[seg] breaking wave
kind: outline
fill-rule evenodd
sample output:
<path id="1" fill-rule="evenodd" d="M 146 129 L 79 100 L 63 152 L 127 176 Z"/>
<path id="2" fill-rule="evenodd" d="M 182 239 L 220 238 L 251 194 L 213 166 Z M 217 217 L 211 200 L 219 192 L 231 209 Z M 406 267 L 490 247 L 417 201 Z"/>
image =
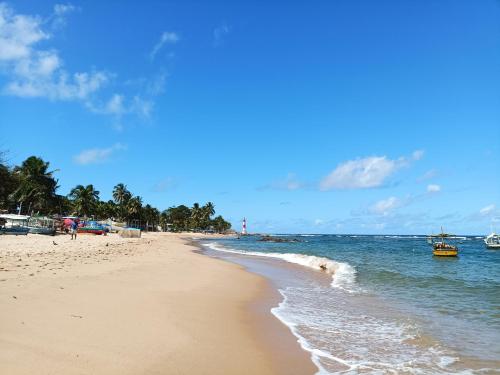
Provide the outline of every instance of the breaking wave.
<path id="1" fill-rule="evenodd" d="M 239 254 L 279 259 L 313 269 L 331 274 L 332 278 L 331 286 L 337 288 L 352 292 L 355 283 L 356 275 L 356 270 L 350 265 L 346 263 L 333 261 L 327 258 L 295 253 L 267 253 L 251 251 L 243 251 L 224 247 L 216 242 L 212 243 L 207 243 L 203 245 L 216 251 Z"/>

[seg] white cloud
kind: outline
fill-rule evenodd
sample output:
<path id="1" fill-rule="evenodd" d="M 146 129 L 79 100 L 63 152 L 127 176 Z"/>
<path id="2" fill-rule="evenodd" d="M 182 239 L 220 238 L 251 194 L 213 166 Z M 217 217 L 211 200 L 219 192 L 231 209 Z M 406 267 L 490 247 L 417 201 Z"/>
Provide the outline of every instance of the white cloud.
<path id="1" fill-rule="evenodd" d="M 106 113 L 113 114 L 119 116 L 126 112 L 123 104 L 124 98 L 124 96 L 119 94 L 114 94 L 109 100 L 106 104 L 104 109 Z"/>
<path id="2" fill-rule="evenodd" d="M 70 13 L 81 9 L 71 4 L 56 4 L 50 17 L 44 19 L 37 15 L 17 14 L 8 4 L 0 3 L 0 74 L 6 77 L 0 88 L 0 93 L 23 98 L 44 98 L 54 101 L 74 101 L 79 102 L 92 112 L 113 117 L 113 125 L 117 130 L 123 127 L 121 118 L 126 115 L 133 115 L 143 118 L 149 118 L 154 108 L 153 98 L 164 91 L 166 73 L 162 72 L 154 80 L 144 80 L 148 86 L 137 89 L 142 94 L 126 93 L 115 93 L 105 100 L 103 96 L 103 88 L 113 82 L 116 75 L 104 71 L 94 70 L 86 72 L 70 72 L 65 69 L 64 62 L 57 50 L 42 46 L 42 42 L 46 42 L 55 36 L 59 26 L 64 25 L 66 16 Z M 174 43 L 179 39 L 176 33 L 163 33 L 157 49 L 166 43 Z"/>
<path id="3" fill-rule="evenodd" d="M 353 189 L 372 188 L 382 186 L 386 179 L 399 169 L 408 166 L 412 161 L 419 160 L 423 155 L 423 150 L 418 150 L 413 153 L 411 158 L 403 157 L 394 160 L 390 159 L 385 156 L 374 156 L 343 162 L 320 182 L 320 189 L 326 191 L 336 189 Z"/>
<path id="4" fill-rule="evenodd" d="M 268 185 L 259 188 L 259 190 L 275 189 L 278 190 L 287 190 L 291 191 L 300 189 L 300 188 L 304 187 L 304 184 L 299 181 L 294 173 L 289 173 L 286 178 L 285 178 L 281 180 L 277 180 Z"/>
<path id="5" fill-rule="evenodd" d="M 139 116 L 144 118 L 148 118 L 150 117 L 154 107 L 154 103 L 152 100 L 148 100 L 141 97 L 137 95 L 133 98 L 131 106 L 130 113 L 133 113 Z"/>
<path id="6" fill-rule="evenodd" d="M 74 11 L 77 10 L 77 7 L 69 3 L 65 4 L 55 4 L 54 7 L 54 14 L 58 16 L 61 16 Z"/>
<path id="7" fill-rule="evenodd" d="M 438 171 L 436 169 L 432 169 L 427 171 L 424 174 L 418 178 L 417 179 L 416 181 L 420 183 L 421 182 L 431 179 L 437 176 L 438 175 Z"/>
<path id="8" fill-rule="evenodd" d="M 229 26 L 225 24 L 223 24 L 223 25 L 216 27 L 213 32 L 213 41 L 214 47 L 220 46 L 223 42 L 225 35 L 227 35 L 230 31 L 231 30 Z"/>
<path id="9" fill-rule="evenodd" d="M 412 159 L 416 161 L 417 161 L 423 158 L 424 154 L 424 150 L 417 150 L 412 153 Z"/>
<path id="10" fill-rule="evenodd" d="M 386 199 L 381 200 L 370 206 L 369 206 L 367 210 L 362 210 L 360 211 L 354 210 L 351 212 L 355 215 L 362 215 L 365 213 L 387 216 L 393 212 L 396 209 L 409 206 L 422 201 L 433 197 L 433 195 L 441 191 L 441 186 L 432 184 L 427 186 L 427 192 L 414 195 L 410 194 L 402 198 L 398 198 L 393 196 Z"/>
<path id="11" fill-rule="evenodd" d="M 156 76 L 152 79 L 147 82 L 146 91 L 148 94 L 154 96 L 159 95 L 164 93 L 166 84 L 167 74 L 164 72 L 162 72 Z"/>
<path id="12" fill-rule="evenodd" d="M 15 14 L 11 8 L 6 3 L 0 3 L 0 61 L 14 61 L 23 58 L 27 58 L 31 54 L 32 46 L 41 40 L 48 39 L 50 36 L 41 29 L 42 19 L 36 16 L 22 15 Z"/>
<path id="13" fill-rule="evenodd" d="M 35 76 L 38 77 L 50 77 L 55 71 L 61 67 L 61 62 L 56 52 L 50 51 L 43 51 L 35 53 L 32 59 L 23 59 L 19 61 L 14 68 L 15 72 L 18 76 L 27 77 Z"/>
<path id="14" fill-rule="evenodd" d="M 494 212 L 495 208 L 496 208 L 495 204 L 491 204 L 487 206 L 480 209 L 479 213 L 483 216 L 487 216 Z"/>
<path id="15" fill-rule="evenodd" d="M 128 99 L 122 94 L 114 93 L 108 101 L 103 104 L 97 105 L 91 102 L 86 103 L 88 108 L 95 113 L 113 115 L 118 122 L 122 116 L 129 114 L 133 114 L 147 119 L 150 116 L 153 109 L 154 103 L 150 100 L 145 99 L 137 95 L 130 99 Z"/>
<path id="16" fill-rule="evenodd" d="M 320 219 L 315 219 L 314 221 L 314 225 L 316 226 L 320 226 L 324 224 L 325 223 L 324 220 Z"/>
<path id="17" fill-rule="evenodd" d="M 66 4 L 55 4 L 53 10 L 53 14 L 52 27 L 55 31 L 56 30 L 65 26 L 66 24 L 66 16 L 71 13 L 80 10 L 80 8 L 69 3 Z"/>
<path id="18" fill-rule="evenodd" d="M 377 202 L 369 208 L 369 212 L 373 213 L 374 214 L 386 216 L 387 215 L 393 210 L 397 208 L 404 206 L 404 202 L 400 199 L 396 197 L 393 196 L 386 199 Z"/>
<path id="19" fill-rule="evenodd" d="M 33 97 L 42 97 L 54 100 L 62 100 L 69 101 L 74 100 L 83 102 L 89 100 L 91 95 L 100 90 L 109 80 L 110 76 L 104 72 L 76 73 L 69 77 L 65 71 L 59 71 L 57 75 L 52 74 L 45 76 L 35 74 L 29 75 L 19 75 L 6 85 L 3 90 L 5 94 L 26 98 Z"/>
<path id="20" fill-rule="evenodd" d="M 163 32 L 158 42 L 154 47 L 150 54 L 150 58 L 153 60 L 154 59 L 156 55 L 165 44 L 174 44 L 178 42 L 180 38 L 179 37 L 177 33 L 173 32 Z"/>
<path id="21" fill-rule="evenodd" d="M 117 142 L 116 144 L 110 147 L 106 148 L 96 148 L 92 149 L 84 150 L 79 154 L 74 156 L 74 161 L 78 164 L 83 165 L 94 164 L 98 164 L 106 162 L 115 152 L 120 151 L 126 150 L 126 146 Z"/>
<path id="22" fill-rule="evenodd" d="M 4 94 L 22 97 L 44 97 L 54 100 L 87 100 L 89 96 L 103 87 L 108 81 L 110 77 L 107 73 L 97 71 L 68 74 L 63 68 L 63 62 L 56 50 L 37 49 L 37 44 L 44 40 L 51 38 L 50 32 L 43 30 L 44 22 L 39 16 L 17 14 L 3 2 L 0 6 L 0 59 L 3 68 L 2 72 L 8 76 L 8 80 L 3 89 Z M 71 5 L 58 5 L 53 9 L 57 17 L 70 11 Z"/>
<path id="23" fill-rule="evenodd" d="M 427 192 L 431 193 L 435 193 L 441 191 L 441 186 L 436 184 L 429 184 L 427 187 Z"/>

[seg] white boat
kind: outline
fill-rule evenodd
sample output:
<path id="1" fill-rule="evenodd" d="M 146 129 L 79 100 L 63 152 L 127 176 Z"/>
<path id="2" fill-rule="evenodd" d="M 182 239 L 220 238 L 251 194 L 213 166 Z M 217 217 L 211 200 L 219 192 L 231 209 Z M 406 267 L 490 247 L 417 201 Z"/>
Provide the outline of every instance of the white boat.
<path id="1" fill-rule="evenodd" d="M 29 233 L 36 234 L 55 235 L 56 231 L 55 226 L 55 222 L 52 218 L 39 216 L 33 216 L 28 219 L 28 223 L 27 225 L 29 229 Z"/>
<path id="2" fill-rule="evenodd" d="M 494 249 L 500 249 L 500 235 L 497 234 L 493 232 L 485 238 L 484 241 L 487 247 L 487 248 Z"/>
<path id="3" fill-rule="evenodd" d="M 27 235 L 29 230 L 27 223 L 30 216 L 11 214 L 0 214 L 0 234 L 11 235 Z"/>

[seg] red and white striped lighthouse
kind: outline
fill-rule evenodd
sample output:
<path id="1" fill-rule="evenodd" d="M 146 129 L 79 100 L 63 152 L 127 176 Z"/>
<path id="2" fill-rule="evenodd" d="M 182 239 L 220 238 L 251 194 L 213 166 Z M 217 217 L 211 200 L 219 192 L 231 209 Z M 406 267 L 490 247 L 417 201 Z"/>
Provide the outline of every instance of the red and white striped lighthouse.
<path id="1" fill-rule="evenodd" d="M 242 235 L 246 235 L 247 233 L 246 218 L 244 218 L 242 224 L 242 229 L 241 233 Z"/>

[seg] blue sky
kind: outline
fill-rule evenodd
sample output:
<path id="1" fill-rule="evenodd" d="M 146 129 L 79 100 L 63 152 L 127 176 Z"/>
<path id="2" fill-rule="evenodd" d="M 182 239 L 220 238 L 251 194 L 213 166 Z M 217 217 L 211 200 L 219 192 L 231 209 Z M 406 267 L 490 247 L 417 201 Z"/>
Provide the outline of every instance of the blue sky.
<path id="1" fill-rule="evenodd" d="M 113 185 L 124 181 L 132 192 L 161 209 L 174 205 L 213 200 L 217 210 L 239 228 L 239 220 L 246 215 L 250 231 L 336 233 L 429 233 L 443 227 L 457 233 L 486 233 L 492 224 L 500 231 L 500 2 L 492 0 L 409 1 L 334 1 L 306 2 L 170 2 L 94 1 L 63 3 L 44 1 L 12 1 L 0 3 L 0 147 L 8 150 L 13 165 L 34 154 L 50 161 L 60 181 L 60 194 L 66 194 L 74 185 L 94 183 L 104 199 L 110 199 Z"/>

